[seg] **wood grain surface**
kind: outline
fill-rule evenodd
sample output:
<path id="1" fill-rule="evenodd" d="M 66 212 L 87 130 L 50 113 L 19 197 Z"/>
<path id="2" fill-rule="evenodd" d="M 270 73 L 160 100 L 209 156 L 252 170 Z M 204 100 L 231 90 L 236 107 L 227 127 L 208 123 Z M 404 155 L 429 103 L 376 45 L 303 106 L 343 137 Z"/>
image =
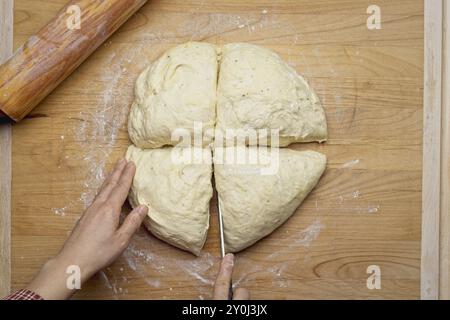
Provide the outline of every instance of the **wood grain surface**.
<path id="1" fill-rule="evenodd" d="M 317 92 L 326 110 L 330 138 L 328 143 L 297 145 L 293 148 L 319 150 L 328 156 L 327 170 L 318 185 L 290 220 L 268 237 L 238 255 L 234 277 L 235 285 L 249 287 L 253 298 L 298 299 L 308 298 L 331 299 L 416 299 L 420 297 L 423 63 L 423 2 L 415 0 L 377 1 L 382 13 L 382 30 L 369 30 L 366 26 L 368 1 L 353 0 L 339 1 L 324 0 L 316 1 L 287 0 L 211 1 L 151 0 L 90 57 L 25 119 L 13 127 L 12 250 L 12 286 L 16 289 L 25 285 L 44 262 L 58 251 L 76 221 L 94 195 L 104 176 L 116 160 L 123 155 L 129 142 L 125 124 L 133 93 L 134 81 L 143 68 L 170 47 L 191 40 L 219 43 L 242 41 L 258 44 L 272 49 L 308 79 Z M 162 299 L 209 298 L 220 255 L 214 198 L 211 204 L 211 226 L 203 255 L 197 258 L 161 242 L 142 230 L 136 235 L 130 247 L 113 265 L 97 275 L 73 298 Z M 15 0 L 14 44 L 16 48 L 53 16 L 66 1 Z M 381 268 L 381 289 L 367 289 L 367 270 L 371 264 Z"/>
<path id="2" fill-rule="evenodd" d="M 11 151 L 12 137 L 11 126 L 8 122 L 0 125 L 0 297 L 9 294 L 11 282 L 11 190 L 11 172 L 12 168 L 11 163 Z M 0 3 L 0 63 L 6 60 L 12 54 L 13 46 L 13 0 L 5 0 Z"/>

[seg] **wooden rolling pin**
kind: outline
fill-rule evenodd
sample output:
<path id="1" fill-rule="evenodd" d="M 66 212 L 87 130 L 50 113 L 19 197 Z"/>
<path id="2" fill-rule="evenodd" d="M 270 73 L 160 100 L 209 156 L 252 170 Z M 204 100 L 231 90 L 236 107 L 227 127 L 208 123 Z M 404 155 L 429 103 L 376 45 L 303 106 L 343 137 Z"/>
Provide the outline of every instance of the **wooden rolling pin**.
<path id="1" fill-rule="evenodd" d="M 14 55 L 0 67 L 0 118 L 8 117 L 16 121 L 23 119 L 30 111 L 70 74 L 98 47 L 148 0 L 73 0 L 68 3 L 55 17 L 36 34 L 30 37 L 24 45 L 16 51 Z M 78 15 L 82 19 L 77 19 Z"/>

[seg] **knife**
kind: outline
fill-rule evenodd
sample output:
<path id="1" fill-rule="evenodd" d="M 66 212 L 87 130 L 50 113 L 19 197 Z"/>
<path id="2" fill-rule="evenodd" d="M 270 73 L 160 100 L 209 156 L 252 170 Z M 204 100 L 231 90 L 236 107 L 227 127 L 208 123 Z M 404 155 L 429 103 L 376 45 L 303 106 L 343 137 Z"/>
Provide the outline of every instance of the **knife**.
<path id="1" fill-rule="evenodd" d="M 222 259 L 224 258 L 226 253 L 225 250 L 224 230 L 223 219 L 219 197 L 217 190 L 215 190 L 217 202 L 217 207 L 219 223 L 220 244 L 221 254 Z M 232 279 L 230 279 L 229 287 L 228 292 L 228 300 L 232 300 L 233 298 L 232 283 Z"/>

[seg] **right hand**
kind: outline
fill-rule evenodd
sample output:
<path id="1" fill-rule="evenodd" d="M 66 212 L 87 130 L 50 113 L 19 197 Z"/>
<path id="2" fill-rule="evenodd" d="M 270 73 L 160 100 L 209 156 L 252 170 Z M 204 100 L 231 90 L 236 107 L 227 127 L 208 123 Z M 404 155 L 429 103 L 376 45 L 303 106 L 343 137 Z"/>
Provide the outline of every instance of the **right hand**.
<path id="1" fill-rule="evenodd" d="M 229 296 L 229 290 L 231 290 L 230 285 L 232 279 L 232 275 L 234 264 L 234 255 L 230 253 L 226 254 L 221 263 L 220 269 L 214 286 L 213 299 L 216 300 L 227 300 Z M 233 294 L 233 300 L 250 300 L 250 294 L 248 290 L 244 288 L 237 288 Z"/>

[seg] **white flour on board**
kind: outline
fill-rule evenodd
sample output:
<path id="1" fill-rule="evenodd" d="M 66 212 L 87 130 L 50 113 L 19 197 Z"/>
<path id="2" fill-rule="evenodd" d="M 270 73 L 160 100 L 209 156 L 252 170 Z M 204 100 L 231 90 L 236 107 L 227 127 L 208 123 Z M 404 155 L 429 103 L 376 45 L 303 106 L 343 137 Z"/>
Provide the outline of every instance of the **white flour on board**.
<path id="1" fill-rule="evenodd" d="M 112 148 L 115 144 L 119 128 L 122 127 L 127 117 L 128 101 L 122 101 L 120 93 L 119 80 L 123 75 L 122 66 L 124 62 L 123 59 L 116 59 L 116 54 L 112 52 L 109 63 L 109 72 L 103 75 L 101 81 L 107 85 L 103 92 L 103 96 L 96 111 L 91 114 L 83 115 L 86 119 L 90 119 L 88 127 L 84 124 L 80 125 L 78 133 L 81 140 L 95 141 L 95 144 L 89 143 L 86 150 L 83 160 L 88 164 L 88 177 L 83 184 L 86 190 L 81 196 L 81 200 L 85 207 L 89 206 L 93 199 L 97 190 L 100 186 L 106 175 L 105 170 L 106 163 Z"/>
<path id="2" fill-rule="evenodd" d="M 339 194 L 337 197 L 337 204 L 336 211 L 344 213 L 367 213 L 372 214 L 376 213 L 380 210 L 381 206 L 377 204 L 370 203 L 364 199 L 362 192 L 359 190 L 355 190 L 348 194 Z M 352 170 L 353 167 L 360 165 L 362 161 L 359 159 L 354 159 L 341 164 L 340 168 L 348 170 Z M 347 201 L 352 201 L 350 205 L 347 206 Z"/>
<path id="3" fill-rule="evenodd" d="M 190 278 L 189 282 L 198 284 L 193 287 L 199 299 L 210 297 L 216 274 L 217 267 L 220 261 L 219 257 L 203 251 L 199 257 L 195 257 L 189 254 L 182 258 L 176 258 L 168 251 L 161 251 L 158 246 L 167 244 L 155 243 L 158 241 L 144 233 L 139 233 L 134 237 L 132 242 L 121 257 L 128 267 L 137 277 L 145 282 L 150 287 L 156 289 L 164 289 L 167 295 L 162 294 L 161 298 L 176 297 L 176 290 L 162 282 L 179 273 Z M 293 252 L 297 252 L 299 247 L 309 247 L 325 227 L 317 218 L 306 228 L 297 232 L 286 233 L 287 236 L 277 240 L 277 244 L 282 248 L 278 251 L 267 255 L 264 259 L 272 265 L 266 269 L 254 261 L 238 254 L 236 264 L 235 277 L 232 282 L 235 287 L 250 283 L 258 276 L 266 275 L 271 279 L 273 284 L 283 288 L 289 285 L 285 277 L 286 273 L 298 267 L 302 259 L 306 261 L 307 257 L 281 262 L 280 258 Z M 99 277 L 103 283 L 116 297 L 127 294 L 126 286 L 130 283 L 130 279 L 116 274 L 124 272 L 122 267 L 115 275 L 111 268 L 107 268 L 107 272 L 102 272 Z"/>
<path id="4" fill-rule="evenodd" d="M 236 264 L 239 277 L 235 279 L 233 285 L 236 287 L 249 283 L 254 279 L 263 274 L 268 274 L 274 283 L 280 287 L 286 287 L 288 284 L 284 274 L 291 269 L 298 268 L 301 264 L 301 260 L 293 259 L 288 261 L 280 262 L 280 259 L 284 256 L 297 252 L 296 248 L 303 247 L 309 247 L 314 240 L 317 239 L 321 231 L 326 227 L 319 219 L 315 219 L 309 226 L 302 230 L 288 234 L 289 235 L 277 240 L 277 245 L 281 246 L 277 251 L 266 256 L 264 260 L 271 263 L 271 267 L 265 269 L 253 261 L 247 258 L 238 256 Z"/>
<path id="5" fill-rule="evenodd" d="M 342 167 L 343 168 L 349 168 L 354 166 L 360 163 L 360 159 L 355 159 L 350 161 L 349 161 L 343 164 Z"/>
<path id="6" fill-rule="evenodd" d="M 337 196 L 337 205 L 338 205 L 335 209 L 336 212 L 345 213 L 366 213 L 373 214 L 378 212 L 381 207 L 379 204 L 375 204 L 367 202 L 364 198 L 360 190 L 355 190 L 349 194 L 341 195 Z M 347 201 L 352 201 L 351 205 L 347 205 Z M 356 200 L 356 205 L 355 203 Z"/>
<path id="7" fill-rule="evenodd" d="M 101 76 L 100 82 L 105 84 L 97 104 L 97 109 L 93 112 L 85 112 L 83 111 L 69 117 L 75 125 L 66 129 L 66 133 L 60 137 L 63 142 L 67 137 L 71 137 L 80 146 L 81 154 L 73 155 L 64 155 L 65 160 L 70 161 L 70 157 L 75 157 L 81 161 L 85 166 L 83 169 L 86 177 L 82 183 L 83 191 L 78 199 L 70 201 L 66 206 L 52 209 L 56 215 L 65 216 L 67 211 L 75 208 L 79 208 L 80 203 L 85 210 L 92 202 L 98 189 L 106 177 L 106 165 L 113 148 L 115 146 L 118 133 L 120 128 L 123 128 L 128 115 L 128 109 L 130 102 L 126 95 L 121 94 L 124 85 L 133 85 L 133 81 L 129 82 L 124 79 L 127 67 L 130 63 L 135 63 L 136 57 L 140 50 L 140 45 L 133 49 L 127 50 L 127 55 L 117 55 L 114 51 L 109 55 L 108 60 L 104 62 L 105 66 L 105 71 Z"/>
<path id="8" fill-rule="evenodd" d="M 352 197 L 355 199 L 359 198 L 360 194 L 360 192 L 361 191 L 357 190 L 352 193 Z"/>
<path id="9" fill-rule="evenodd" d="M 191 281 L 199 283 L 197 287 L 199 297 L 205 295 L 210 295 L 210 289 L 213 285 L 215 276 L 214 271 L 214 267 L 219 261 L 218 257 L 214 257 L 210 253 L 202 252 L 199 257 L 195 257 L 189 254 L 184 258 L 176 258 L 168 252 L 161 253 L 155 246 L 155 239 L 151 238 L 146 234 L 143 235 L 139 234 L 134 237 L 133 241 L 125 251 L 123 257 L 128 267 L 132 270 L 151 287 L 156 288 L 161 288 L 161 280 L 157 277 L 166 278 L 178 274 L 190 275 Z M 152 276 L 146 275 L 150 267 Z M 168 291 L 172 291 L 171 287 Z"/>

